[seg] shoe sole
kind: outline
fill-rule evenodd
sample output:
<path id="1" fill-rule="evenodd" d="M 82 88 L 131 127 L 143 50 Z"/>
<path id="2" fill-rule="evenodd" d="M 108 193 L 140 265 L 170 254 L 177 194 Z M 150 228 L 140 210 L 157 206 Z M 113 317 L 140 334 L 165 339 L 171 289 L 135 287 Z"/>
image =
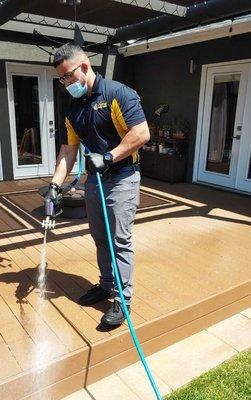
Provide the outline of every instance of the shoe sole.
<path id="1" fill-rule="evenodd" d="M 123 321 L 116 323 L 111 323 L 103 322 L 101 319 L 101 322 L 102 326 L 106 327 L 110 327 L 119 326 L 124 322 L 125 322 L 126 319 L 123 320 Z"/>
<path id="2" fill-rule="evenodd" d="M 106 327 L 113 326 L 118 326 L 122 324 L 122 323 L 126 321 L 126 316 L 121 322 L 113 323 L 114 322 L 109 323 L 105 321 L 102 321 L 102 317 L 101 320 L 101 324 L 104 326 L 108 326 Z M 129 311 L 129 315 L 131 312 L 132 311 Z"/>

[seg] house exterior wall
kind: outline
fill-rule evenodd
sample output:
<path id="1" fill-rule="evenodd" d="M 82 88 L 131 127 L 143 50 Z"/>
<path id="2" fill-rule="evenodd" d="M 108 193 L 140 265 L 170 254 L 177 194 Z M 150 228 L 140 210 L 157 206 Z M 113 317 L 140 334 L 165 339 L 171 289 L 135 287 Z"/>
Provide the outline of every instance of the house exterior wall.
<path id="1" fill-rule="evenodd" d="M 238 60 L 251 58 L 251 34 L 246 34 L 238 36 L 204 42 L 197 44 L 189 45 L 131 57 L 133 72 L 133 85 L 141 96 L 142 102 L 148 121 L 160 124 L 166 123 L 168 119 L 177 116 L 181 116 L 188 120 L 190 124 L 191 130 L 189 141 L 189 148 L 187 174 L 187 180 L 191 182 L 192 178 L 196 133 L 198 108 L 202 65 L 206 64 Z M 167 103 L 171 106 L 168 114 L 163 114 L 161 118 L 155 117 L 153 112 L 160 103 Z M 190 73 L 190 62 L 191 58 L 197 64 L 197 68 L 193 74 Z"/>
<path id="2" fill-rule="evenodd" d="M 91 59 L 94 69 L 106 77 L 121 81 L 137 90 L 141 97 L 148 122 L 154 122 L 160 124 L 165 124 L 169 118 L 176 116 L 182 116 L 190 122 L 191 132 L 189 142 L 189 152 L 188 157 L 187 180 L 191 181 L 192 177 L 196 132 L 200 85 L 202 65 L 206 64 L 251 58 L 251 34 L 243 35 L 174 48 L 126 58 L 119 55 L 113 50 L 108 49 L 105 53 Z M 48 65 L 48 55 L 34 45 L 18 44 L 13 41 L 9 43 L 0 41 L 0 97 L 0 136 L 3 180 L 13 179 L 13 173 L 7 92 L 5 61 L 11 61 L 32 63 Z M 170 104 L 170 110 L 159 119 L 155 117 L 153 112 L 161 102 Z M 189 70 L 191 58 L 197 65 L 196 71 L 191 75 Z"/>

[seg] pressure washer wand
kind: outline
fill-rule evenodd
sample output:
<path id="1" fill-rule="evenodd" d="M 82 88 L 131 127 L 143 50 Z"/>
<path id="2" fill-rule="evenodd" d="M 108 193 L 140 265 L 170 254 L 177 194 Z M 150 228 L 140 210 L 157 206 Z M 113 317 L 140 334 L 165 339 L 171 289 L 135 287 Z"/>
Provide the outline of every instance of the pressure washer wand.
<path id="1" fill-rule="evenodd" d="M 47 229 L 51 229 L 55 228 L 55 217 L 61 214 L 62 213 L 62 209 L 59 205 L 58 208 L 55 213 L 55 206 L 50 198 L 45 198 L 45 214 L 46 218 L 42 221 L 42 226 L 47 232 Z M 72 182 L 62 189 L 60 200 L 61 200 L 63 195 L 74 188 L 78 183 L 81 177 L 82 172 L 83 168 L 83 158 L 81 149 L 81 145 L 80 143 L 79 152 L 79 164 L 78 173 L 77 175 Z"/>
<path id="2" fill-rule="evenodd" d="M 41 251 L 41 257 L 39 266 L 38 271 L 39 271 L 38 276 L 38 286 L 41 298 L 45 299 L 44 298 L 44 296 L 46 292 L 46 269 L 47 265 L 46 260 L 46 249 L 47 235 L 48 229 L 51 229 L 55 227 L 55 217 L 54 204 L 52 200 L 48 198 L 46 198 L 44 203 L 45 207 L 45 214 L 46 218 L 42 221 L 42 226 L 44 229 L 44 236 L 43 243 Z"/>
<path id="3" fill-rule="evenodd" d="M 54 205 L 51 199 L 45 199 L 45 214 L 46 218 L 42 221 L 42 226 L 45 230 L 47 233 L 47 229 L 53 229 L 55 226 L 55 221 L 54 216 L 55 218 L 54 211 Z"/>

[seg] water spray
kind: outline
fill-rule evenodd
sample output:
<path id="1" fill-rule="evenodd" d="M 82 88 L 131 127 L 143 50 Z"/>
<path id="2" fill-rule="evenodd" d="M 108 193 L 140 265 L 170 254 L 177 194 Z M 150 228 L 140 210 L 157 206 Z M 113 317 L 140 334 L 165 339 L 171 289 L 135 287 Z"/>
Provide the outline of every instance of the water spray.
<path id="1" fill-rule="evenodd" d="M 44 238 L 41 252 L 41 256 L 40 263 L 38 271 L 38 287 L 41 299 L 42 297 L 43 299 L 46 291 L 46 269 L 47 265 L 46 260 L 46 245 L 47 235 L 48 229 L 54 229 L 55 227 L 55 207 L 53 202 L 51 199 L 45 198 L 45 214 L 46 218 L 42 221 L 42 226 L 44 229 Z"/>
<path id="2" fill-rule="evenodd" d="M 79 164 L 78 173 L 75 177 L 72 182 L 62 189 L 61 193 L 59 193 L 57 199 L 58 205 L 56 206 L 50 198 L 46 198 L 46 193 L 44 203 L 45 211 L 45 218 L 42 222 L 42 227 L 44 230 L 44 236 L 43 243 L 41 251 L 41 256 L 39 268 L 38 279 L 38 286 L 39 292 L 41 297 L 44 298 L 44 294 L 46 293 L 46 269 L 47 265 L 46 260 L 46 246 L 47 236 L 48 230 L 54 229 L 56 224 L 55 218 L 62 213 L 61 202 L 63 195 L 64 194 L 71 190 L 74 190 L 80 179 L 82 173 L 83 167 L 83 160 L 81 146 L 80 144 L 79 153 Z"/>

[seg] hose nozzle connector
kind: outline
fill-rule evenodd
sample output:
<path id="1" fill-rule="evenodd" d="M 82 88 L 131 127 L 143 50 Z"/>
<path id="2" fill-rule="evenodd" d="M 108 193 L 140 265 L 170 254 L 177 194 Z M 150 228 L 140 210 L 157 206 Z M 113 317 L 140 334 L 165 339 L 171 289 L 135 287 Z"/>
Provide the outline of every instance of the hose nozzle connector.
<path id="1" fill-rule="evenodd" d="M 51 216 L 47 216 L 45 220 L 42 221 L 42 227 L 47 230 L 47 229 L 51 229 L 55 228 L 55 222 L 54 218 L 53 220 L 49 217 Z"/>

